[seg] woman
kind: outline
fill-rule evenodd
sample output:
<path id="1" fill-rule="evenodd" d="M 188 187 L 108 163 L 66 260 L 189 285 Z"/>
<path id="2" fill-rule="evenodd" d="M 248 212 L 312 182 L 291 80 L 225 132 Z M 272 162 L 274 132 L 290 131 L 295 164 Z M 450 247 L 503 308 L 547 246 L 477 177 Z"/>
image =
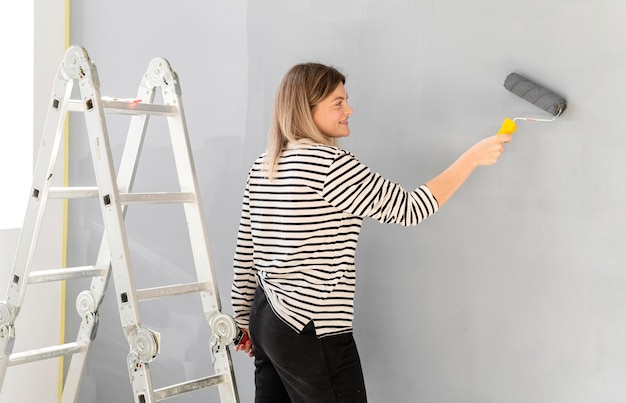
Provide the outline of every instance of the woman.
<path id="1" fill-rule="evenodd" d="M 409 191 L 371 171 L 351 154 L 337 147 L 337 139 L 350 135 L 348 120 L 353 112 L 348 103 L 344 75 L 334 68 L 315 63 L 295 65 L 285 76 L 277 92 L 266 152 L 257 159 L 250 170 L 244 194 L 243 206 L 234 262 L 234 279 L 231 297 L 237 323 L 251 339 L 235 347 L 255 357 L 255 402 L 260 403 L 301 402 L 367 402 L 360 360 L 352 333 L 355 280 L 355 252 L 363 217 L 371 217 L 381 222 L 408 226 L 417 224 L 436 212 L 464 182 L 477 166 L 495 164 L 511 135 L 500 135 L 489 137 L 475 144 L 443 172 L 413 191 Z"/>

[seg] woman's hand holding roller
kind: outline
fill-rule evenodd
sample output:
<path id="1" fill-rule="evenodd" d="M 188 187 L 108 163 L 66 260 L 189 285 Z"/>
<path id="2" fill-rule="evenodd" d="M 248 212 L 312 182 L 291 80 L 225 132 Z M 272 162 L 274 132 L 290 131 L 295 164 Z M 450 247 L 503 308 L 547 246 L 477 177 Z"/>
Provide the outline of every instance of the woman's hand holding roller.
<path id="1" fill-rule="evenodd" d="M 484 139 L 478 142 L 465 152 L 461 158 L 468 158 L 470 162 L 473 162 L 475 168 L 477 166 L 490 165 L 496 163 L 501 154 L 504 152 L 504 144 L 512 140 L 512 134 L 499 134 Z"/>

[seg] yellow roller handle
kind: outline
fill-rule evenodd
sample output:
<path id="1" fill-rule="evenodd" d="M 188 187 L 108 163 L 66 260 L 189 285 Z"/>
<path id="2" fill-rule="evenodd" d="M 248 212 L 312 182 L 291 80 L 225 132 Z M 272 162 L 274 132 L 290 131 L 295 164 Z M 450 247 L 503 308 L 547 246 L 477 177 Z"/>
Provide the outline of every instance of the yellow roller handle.
<path id="1" fill-rule="evenodd" d="M 513 120 L 509 118 L 505 118 L 505 119 L 502 124 L 500 129 L 497 134 L 511 134 L 515 132 L 517 128 L 516 124 Z"/>

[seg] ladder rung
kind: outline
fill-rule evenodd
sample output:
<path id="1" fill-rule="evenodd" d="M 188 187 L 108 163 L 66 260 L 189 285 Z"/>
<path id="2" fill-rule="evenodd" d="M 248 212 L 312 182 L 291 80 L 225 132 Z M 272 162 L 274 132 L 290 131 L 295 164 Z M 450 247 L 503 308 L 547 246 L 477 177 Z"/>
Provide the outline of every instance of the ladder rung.
<path id="1" fill-rule="evenodd" d="M 119 197 L 122 204 L 128 205 L 132 204 L 181 203 L 191 203 L 196 201 L 196 198 L 192 192 L 154 192 L 152 193 L 120 193 Z M 62 199 L 85 198 L 94 198 L 99 196 L 98 187 L 49 187 L 49 198 Z"/>
<path id="2" fill-rule="evenodd" d="M 142 301 L 170 296 L 180 295 L 212 290 L 213 288 L 210 282 L 199 282 L 197 283 L 192 283 L 169 286 L 158 287 L 138 290 L 136 292 L 138 300 Z"/>
<path id="3" fill-rule="evenodd" d="M 49 187 L 48 198 L 61 199 L 84 198 L 93 198 L 98 197 L 98 187 Z"/>
<path id="4" fill-rule="evenodd" d="M 77 267 L 35 271 L 30 272 L 29 277 L 29 284 L 41 283 L 73 279 L 91 277 L 102 276 L 106 275 L 108 269 L 104 268 L 98 268 L 94 266 L 84 266 L 82 267 Z"/>
<path id="5" fill-rule="evenodd" d="M 10 366 L 23 364 L 36 361 L 39 361 L 52 358 L 74 354 L 86 351 L 86 347 L 73 342 L 65 344 L 26 351 L 18 353 L 11 354 L 9 360 L 8 365 Z"/>
<path id="6" fill-rule="evenodd" d="M 137 102 L 132 102 L 116 100 L 103 100 L 101 100 L 105 112 L 112 113 L 135 115 L 144 115 L 146 114 L 167 116 L 176 114 L 178 110 L 175 106 L 156 104 Z M 70 100 L 68 104 L 68 110 L 75 112 L 83 112 L 85 108 L 83 101 L 79 100 Z"/>
<path id="7" fill-rule="evenodd" d="M 217 385 L 226 382 L 224 375 L 215 375 L 186 382 L 154 390 L 154 396 L 157 401 L 167 399 L 171 397 Z"/>
<path id="8" fill-rule="evenodd" d="M 196 201 L 196 198 L 192 192 L 179 192 L 177 193 L 123 193 L 119 195 L 121 203 L 126 205 L 135 204 L 164 203 L 191 203 Z"/>

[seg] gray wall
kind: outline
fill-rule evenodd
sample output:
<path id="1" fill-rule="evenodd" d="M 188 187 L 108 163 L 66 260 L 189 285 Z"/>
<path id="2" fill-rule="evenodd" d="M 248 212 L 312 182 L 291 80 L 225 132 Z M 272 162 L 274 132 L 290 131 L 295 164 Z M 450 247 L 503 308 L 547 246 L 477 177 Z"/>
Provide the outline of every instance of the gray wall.
<path id="1" fill-rule="evenodd" d="M 354 0 L 169 2 L 116 0 L 105 2 L 72 2 L 71 43 L 85 46 L 98 66 L 104 95 L 132 98 L 147 64 L 154 56 L 165 56 L 180 75 L 187 116 L 224 308 L 231 313 L 229 298 L 232 259 L 246 171 L 263 148 L 274 91 L 285 70 L 297 62 L 314 60 L 340 66 L 348 75 L 347 87 L 355 113 L 351 119 L 352 136 L 342 143 L 372 169 L 413 189 L 441 171 L 472 143 L 495 132 L 505 116 L 544 116 L 544 112 L 506 91 L 501 84 L 510 72 L 516 71 L 567 96 L 570 108 L 553 123 L 523 123 L 496 167 L 479 168 L 443 210 L 417 228 L 393 227 L 366 220 L 357 256 L 358 282 L 355 329 L 371 401 L 483 402 L 622 402 L 626 397 L 626 284 L 624 243 L 626 140 L 620 118 L 626 105 L 622 90 L 626 77 L 626 54 L 624 50 L 626 3 L 618 0 L 447 1 Z M 152 366 L 157 385 L 169 377 L 191 377 L 205 374 L 206 327 L 195 311 L 195 300 L 183 300 L 180 314 L 171 303 L 147 306 L 143 323 L 164 333 L 163 352 Z M 191 263 L 184 246 L 173 246 L 185 224 L 151 209 L 128 211 L 129 236 L 140 283 L 169 283 L 186 277 L 184 266 Z M 120 328 L 114 298 L 107 298 L 102 311 L 102 322 L 82 391 L 82 402 L 130 401 L 130 389 L 124 363 L 128 348 Z M 82 264 L 96 255 L 102 225 L 97 206 L 72 204 L 69 264 Z M 137 191 L 165 187 L 174 176 L 164 131 L 157 124 L 155 137 L 147 142 L 136 180 Z M 72 120 L 72 182 L 85 184 L 92 176 L 82 122 Z M 252 362 L 242 354 L 234 354 L 242 402 L 253 401 Z M 120 152 L 127 121 L 110 119 L 116 152 Z M 200 401 L 200 396 L 190 396 L 176 401 Z M 218 401 L 207 391 L 203 401 Z"/>

